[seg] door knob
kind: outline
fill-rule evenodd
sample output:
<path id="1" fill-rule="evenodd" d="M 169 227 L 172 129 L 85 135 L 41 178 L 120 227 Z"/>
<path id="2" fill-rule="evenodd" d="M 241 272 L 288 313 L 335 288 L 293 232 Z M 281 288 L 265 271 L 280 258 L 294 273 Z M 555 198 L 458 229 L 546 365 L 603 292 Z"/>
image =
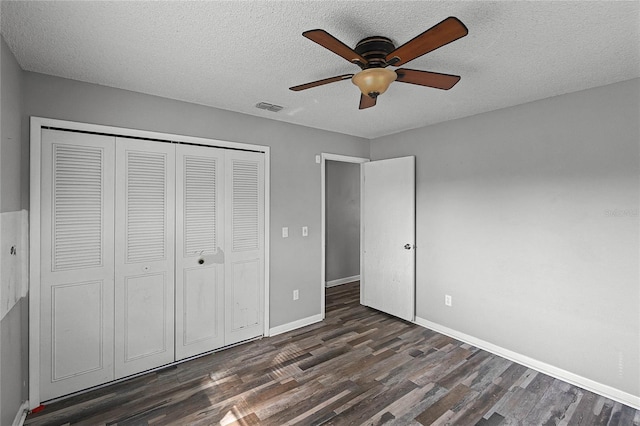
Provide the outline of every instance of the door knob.
<path id="1" fill-rule="evenodd" d="M 405 244 L 404 247 L 406 250 L 410 250 L 412 247 L 412 245 L 410 244 Z"/>

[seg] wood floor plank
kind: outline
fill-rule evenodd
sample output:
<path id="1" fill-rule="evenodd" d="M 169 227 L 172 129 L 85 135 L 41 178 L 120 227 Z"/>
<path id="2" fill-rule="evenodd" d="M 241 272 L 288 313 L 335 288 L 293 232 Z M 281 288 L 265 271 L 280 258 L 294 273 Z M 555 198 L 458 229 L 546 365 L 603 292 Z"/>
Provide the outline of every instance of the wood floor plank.
<path id="1" fill-rule="evenodd" d="M 484 415 L 497 401 L 503 397 L 506 392 L 504 388 L 495 384 L 491 384 L 481 392 L 479 394 L 476 398 L 467 405 L 457 410 L 457 414 L 452 419 L 454 424 L 469 424 L 473 425 L 481 421 Z"/>
<path id="2" fill-rule="evenodd" d="M 287 406 L 286 410 L 281 410 L 275 414 L 270 416 L 263 416 L 258 412 L 259 417 L 266 423 L 281 425 L 288 423 L 294 423 L 294 419 L 304 424 L 307 419 L 311 419 L 320 412 L 331 411 L 331 407 L 335 407 L 342 401 L 349 400 L 348 396 L 358 392 L 358 385 L 349 380 L 344 380 L 329 388 L 322 386 L 316 388 L 312 391 L 305 392 L 306 388 L 301 390 L 305 397 L 300 398 L 300 393 L 294 397 L 296 398 L 293 405 Z"/>
<path id="3" fill-rule="evenodd" d="M 505 421 L 504 417 L 496 413 L 493 413 L 490 417 L 486 418 L 482 418 L 481 420 L 476 423 L 476 426 L 498 426 L 502 425 Z"/>
<path id="4" fill-rule="evenodd" d="M 418 416 L 446 395 L 450 391 L 434 384 L 430 384 L 426 386 L 417 388 L 418 389 L 425 391 L 418 402 L 417 402 L 405 412 L 394 412 L 396 419 L 392 423 L 400 426 L 412 423 L 419 424 L 421 423 L 416 420 Z"/>
<path id="5" fill-rule="evenodd" d="M 416 420 L 424 425 L 430 425 L 443 415 L 453 406 L 457 404 L 470 390 L 467 386 L 460 384 L 455 387 L 439 400 L 417 416 Z"/>
<path id="6" fill-rule="evenodd" d="M 515 387 L 502 398 L 496 405 L 495 411 L 503 416 L 507 419 L 512 420 L 518 423 L 522 424 L 533 408 L 537 403 L 541 397 L 541 395 L 537 395 L 526 389 L 519 387 Z"/>
<path id="7" fill-rule="evenodd" d="M 470 354 L 467 349 L 457 348 L 449 353 L 437 351 L 425 358 L 425 364 L 419 371 L 412 375 L 410 379 L 415 383 L 420 386 L 424 385 L 431 382 L 435 382 L 449 374 L 456 367 L 464 363 L 464 361 Z"/>
<path id="8" fill-rule="evenodd" d="M 359 305 L 359 282 L 326 289 L 326 318 L 322 322 L 273 337 L 260 339 L 198 358 L 158 371 L 48 404 L 42 412 L 27 416 L 25 425 L 190 425 L 341 425 L 350 424 L 415 426 L 420 425 L 475 425 L 484 426 L 581 425 L 640 426 L 640 411 L 594 394 L 438 333 Z"/>
<path id="9" fill-rule="evenodd" d="M 416 388 L 416 385 L 411 382 L 407 381 L 397 386 L 391 388 L 383 386 L 380 392 L 366 399 L 360 401 L 329 421 L 328 425 L 360 424 L 365 423 L 373 416 L 380 411 L 381 408 L 384 409 L 396 400 L 402 397 Z"/>
<path id="10" fill-rule="evenodd" d="M 545 392 L 543 396 L 525 419 L 529 424 L 535 424 L 546 425 L 557 424 L 567 410 L 570 404 L 577 400 L 577 395 L 576 388 L 567 383 L 557 380 L 553 380 L 551 384 Z"/>
<path id="11" fill-rule="evenodd" d="M 460 366 L 438 380 L 439 385 L 445 388 L 452 389 L 456 385 L 466 379 L 478 369 L 483 364 L 489 361 L 492 355 L 487 352 L 480 351 L 470 355 Z"/>
<path id="12" fill-rule="evenodd" d="M 594 411 L 599 398 L 597 395 L 590 393 L 585 393 L 583 392 L 579 399 L 576 407 L 573 411 L 571 418 L 572 424 L 578 426 L 584 426 L 588 425 L 593 424 L 594 420 Z"/>
<path id="13" fill-rule="evenodd" d="M 387 406 L 380 409 L 380 411 L 369 419 L 370 423 L 375 424 L 394 423 L 399 417 L 403 415 L 423 399 L 428 392 L 432 390 L 435 385 L 431 384 L 430 386 L 421 387 L 417 387 L 403 396 L 399 398 Z"/>
<path id="14" fill-rule="evenodd" d="M 636 410 L 634 410 L 630 407 L 623 405 L 619 403 L 615 403 L 611 412 L 611 416 L 608 425 L 613 426 L 634 425 L 638 423 L 633 421 L 636 416 Z"/>

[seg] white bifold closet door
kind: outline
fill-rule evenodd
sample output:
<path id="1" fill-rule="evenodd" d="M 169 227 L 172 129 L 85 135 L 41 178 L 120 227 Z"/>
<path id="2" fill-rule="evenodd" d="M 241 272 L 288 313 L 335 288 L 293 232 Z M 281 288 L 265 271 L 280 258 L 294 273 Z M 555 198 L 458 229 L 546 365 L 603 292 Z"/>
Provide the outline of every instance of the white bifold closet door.
<path id="1" fill-rule="evenodd" d="M 40 400 L 46 400 L 110 381 L 114 379 L 114 237 L 114 160 L 115 146 L 113 137 L 42 129 L 41 210 L 40 359 Z"/>
<path id="2" fill-rule="evenodd" d="M 227 188 L 225 196 L 227 217 L 225 224 L 227 239 L 226 247 L 225 298 L 225 346 L 263 334 L 264 262 L 264 155 L 260 153 L 230 150 L 226 152 Z"/>
<path id="3" fill-rule="evenodd" d="M 178 194 L 176 208 L 176 359 L 182 359 L 224 346 L 224 270 L 225 258 L 223 249 L 225 241 L 224 228 L 224 150 L 197 146 L 179 145 L 176 150 L 176 186 Z"/>
<path id="4" fill-rule="evenodd" d="M 115 373 L 116 379 L 169 363 L 174 362 L 174 272 L 175 194 L 175 147 L 171 144 L 131 139 L 118 137 L 116 142 L 115 239 L 116 252 L 115 257 Z"/>
<path id="5" fill-rule="evenodd" d="M 178 145 L 176 153 L 176 186 L 177 190 L 176 213 L 176 359 L 182 359 L 258 336 L 263 335 L 264 265 L 264 157 L 262 153 L 218 149 L 185 145 Z"/>

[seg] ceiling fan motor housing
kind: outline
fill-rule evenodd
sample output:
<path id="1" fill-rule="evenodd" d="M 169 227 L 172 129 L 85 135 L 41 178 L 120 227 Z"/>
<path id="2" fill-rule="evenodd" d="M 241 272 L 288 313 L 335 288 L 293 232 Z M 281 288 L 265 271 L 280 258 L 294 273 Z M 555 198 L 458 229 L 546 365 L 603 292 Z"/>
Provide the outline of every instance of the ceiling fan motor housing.
<path id="1" fill-rule="evenodd" d="M 354 50 L 359 54 L 366 59 L 368 63 L 366 64 L 365 69 L 370 68 L 383 68 L 388 65 L 385 59 L 388 54 L 395 50 L 395 47 L 392 41 L 388 38 L 380 36 L 371 36 L 373 37 L 368 37 L 358 42 Z"/>

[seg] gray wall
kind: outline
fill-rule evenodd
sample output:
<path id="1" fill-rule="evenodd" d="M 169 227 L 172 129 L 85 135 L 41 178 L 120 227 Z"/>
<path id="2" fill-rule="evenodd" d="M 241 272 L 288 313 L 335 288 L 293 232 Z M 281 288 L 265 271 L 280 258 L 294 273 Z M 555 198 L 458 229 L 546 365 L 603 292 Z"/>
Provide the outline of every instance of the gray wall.
<path id="1" fill-rule="evenodd" d="M 640 79 L 633 80 L 552 98 L 381 138 L 371 142 L 372 160 L 415 154 L 417 163 L 417 316 L 640 397 L 639 234 L 639 153 Z M 453 296 L 453 307 L 444 306 L 444 294 Z"/>
<path id="2" fill-rule="evenodd" d="M 271 147 L 271 175 L 270 326 L 274 327 L 320 313 L 320 249 L 321 191 L 320 165 L 315 163 L 315 155 L 324 152 L 364 157 L 369 157 L 369 142 L 365 139 L 298 126 L 276 121 L 133 92 L 33 73 L 26 72 L 24 102 L 27 115 L 179 134 L 231 141 L 267 145 Z M 281 228 L 287 226 L 290 230 L 289 238 L 281 239 Z M 302 226 L 309 226 L 309 237 L 302 238 L 300 231 Z M 294 302 L 292 296 L 293 289 L 299 289 L 299 300 Z M 28 132 L 28 123 L 24 123 L 24 133 Z"/>
<path id="3" fill-rule="evenodd" d="M 360 164 L 332 161 L 326 161 L 325 167 L 326 189 L 326 258 L 325 281 L 329 281 L 360 275 Z"/>
<path id="4" fill-rule="evenodd" d="M 2 96 L 1 100 L 2 114 L 0 129 L 2 129 L 2 139 L 0 147 L 0 181 L 3 182 L 0 197 L 0 212 L 7 212 L 20 211 L 22 207 L 22 196 L 20 183 L 21 179 L 21 162 L 23 145 L 21 139 L 20 125 L 21 121 L 22 95 L 22 71 L 2 37 L 1 41 L 2 89 Z"/>
<path id="5" fill-rule="evenodd" d="M 22 72 L 4 40 L 0 36 L 0 225 L 0 302 L 0 424 L 5 425 L 12 424 L 22 402 L 26 398 L 28 325 L 26 316 L 27 302 L 22 285 L 22 271 L 27 261 L 26 251 L 20 245 L 22 238 L 22 232 L 27 232 L 22 227 L 21 158 L 26 147 L 21 138 L 22 91 L 23 87 Z M 9 249 L 12 245 L 18 248 L 18 255 L 12 256 Z"/>

